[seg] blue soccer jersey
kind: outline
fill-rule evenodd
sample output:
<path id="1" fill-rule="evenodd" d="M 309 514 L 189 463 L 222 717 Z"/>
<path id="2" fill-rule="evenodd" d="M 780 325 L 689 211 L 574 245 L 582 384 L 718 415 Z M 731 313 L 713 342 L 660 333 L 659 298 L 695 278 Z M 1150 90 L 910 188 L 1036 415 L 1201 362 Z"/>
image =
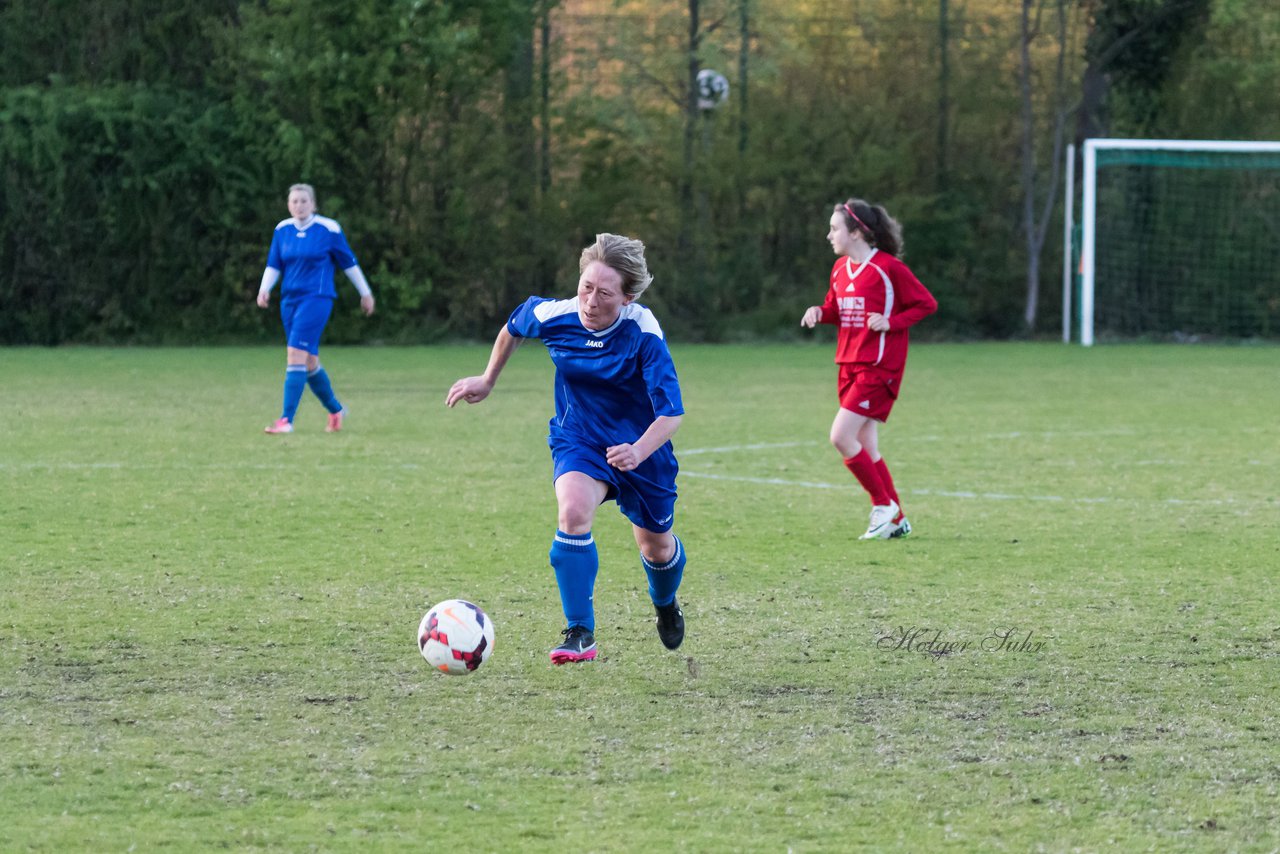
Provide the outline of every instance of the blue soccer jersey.
<path id="1" fill-rule="evenodd" d="M 637 441 L 658 416 L 678 416 L 684 413 L 676 371 L 659 324 L 649 309 L 635 303 L 623 306 L 618 319 L 606 330 L 588 330 L 580 321 L 577 297 L 566 301 L 533 296 L 513 312 L 506 325 L 509 333 L 519 338 L 541 338 L 555 366 L 555 414 L 550 423 L 552 441 L 567 439 L 598 450 L 602 455 L 607 447 Z M 671 453 L 669 442 L 664 447 L 665 455 Z"/>
<path id="2" fill-rule="evenodd" d="M 316 215 L 306 226 L 299 228 L 293 218 L 282 220 L 275 229 L 269 252 L 267 267 L 282 271 L 281 299 L 312 297 L 337 298 L 334 282 L 335 267 L 345 270 L 358 266 L 358 261 L 349 246 L 340 225 L 333 219 Z"/>

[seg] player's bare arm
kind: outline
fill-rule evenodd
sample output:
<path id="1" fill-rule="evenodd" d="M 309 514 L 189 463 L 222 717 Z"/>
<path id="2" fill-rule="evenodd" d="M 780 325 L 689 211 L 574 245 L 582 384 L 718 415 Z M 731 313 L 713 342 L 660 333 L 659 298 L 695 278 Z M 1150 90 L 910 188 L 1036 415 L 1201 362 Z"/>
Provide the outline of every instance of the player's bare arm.
<path id="1" fill-rule="evenodd" d="M 519 346 L 522 339 L 512 336 L 504 324 L 498 335 L 492 350 L 489 362 L 483 375 L 459 379 L 452 386 L 446 397 L 446 406 L 452 408 L 461 400 L 471 404 L 481 402 L 489 395 L 509 358 Z"/>
<path id="2" fill-rule="evenodd" d="M 805 312 L 801 320 L 801 325 L 806 328 L 813 328 L 819 323 L 822 315 L 822 306 L 811 306 Z"/>
<path id="3" fill-rule="evenodd" d="M 630 471 L 636 468 L 674 435 L 680 426 L 683 416 L 659 416 L 635 443 L 624 443 L 606 448 L 606 461 L 620 471 Z"/>

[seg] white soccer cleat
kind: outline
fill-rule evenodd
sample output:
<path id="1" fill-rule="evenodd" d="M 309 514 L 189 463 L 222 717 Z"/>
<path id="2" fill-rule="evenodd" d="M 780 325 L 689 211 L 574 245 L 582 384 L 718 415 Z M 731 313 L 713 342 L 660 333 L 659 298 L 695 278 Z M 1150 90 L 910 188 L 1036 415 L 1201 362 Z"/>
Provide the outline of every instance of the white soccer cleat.
<path id="1" fill-rule="evenodd" d="M 860 539 L 866 540 L 879 539 L 888 539 L 898 527 L 895 521 L 899 514 L 900 509 L 897 503 L 892 501 L 887 505 L 878 505 L 872 507 L 868 529 Z"/>
<path id="2" fill-rule="evenodd" d="M 910 534 L 912 530 L 911 526 L 905 515 L 900 513 L 895 525 L 894 529 L 889 538 L 903 538 Z"/>

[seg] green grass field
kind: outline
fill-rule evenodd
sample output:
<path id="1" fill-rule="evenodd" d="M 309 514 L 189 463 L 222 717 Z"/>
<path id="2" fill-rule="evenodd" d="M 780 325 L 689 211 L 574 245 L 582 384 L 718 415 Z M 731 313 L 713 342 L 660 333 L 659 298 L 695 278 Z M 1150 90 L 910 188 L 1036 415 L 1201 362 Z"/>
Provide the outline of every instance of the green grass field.
<path id="1" fill-rule="evenodd" d="M 915 346 L 902 398 L 881 440 L 916 532 L 904 541 L 858 543 L 868 506 L 825 438 L 835 404 L 830 345 L 675 347 L 688 413 L 675 442 L 682 466 L 676 526 L 691 554 L 681 594 L 690 634 L 677 654 L 659 646 L 629 525 L 609 504 L 596 521 L 602 564 L 596 599 L 601 659 L 587 665 L 552 668 L 546 656 L 563 625 L 547 552 L 556 519 L 544 427 L 551 410 L 549 361 L 536 344 L 518 352 L 493 397 L 476 407 L 444 408 L 449 383 L 483 368 L 489 348 L 327 349 L 325 361 L 352 415 L 343 434 L 325 435 L 321 407 L 308 396 L 291 437 L 260 433 L 277 414 L 284 349 L 0 350 L 0 851 L 405 850 L 413 847 L 500 851 L 1273 851 L 1280 847 L 1280 622 L 1276 571 L 1280 564 L 1280 349 L 986 344 Z M 496 654 L 476 675 L 455 679 L 431 672 L 415 648 L 417 621 L 432 602 L 456 595 L 481 603 L 497 623 Z"/>

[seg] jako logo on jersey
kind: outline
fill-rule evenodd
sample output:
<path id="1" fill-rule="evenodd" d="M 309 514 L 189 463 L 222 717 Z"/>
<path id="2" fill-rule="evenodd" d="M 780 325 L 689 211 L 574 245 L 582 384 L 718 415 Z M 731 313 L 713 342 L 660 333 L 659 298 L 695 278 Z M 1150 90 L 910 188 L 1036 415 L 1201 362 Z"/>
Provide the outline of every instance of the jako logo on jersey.
<path id="1" fill-rule="evenodd" d="M 593 348 L 604 348 L 604 342 L 600 340 L 589 339 L 585 341 L 585 346 Z"/>

